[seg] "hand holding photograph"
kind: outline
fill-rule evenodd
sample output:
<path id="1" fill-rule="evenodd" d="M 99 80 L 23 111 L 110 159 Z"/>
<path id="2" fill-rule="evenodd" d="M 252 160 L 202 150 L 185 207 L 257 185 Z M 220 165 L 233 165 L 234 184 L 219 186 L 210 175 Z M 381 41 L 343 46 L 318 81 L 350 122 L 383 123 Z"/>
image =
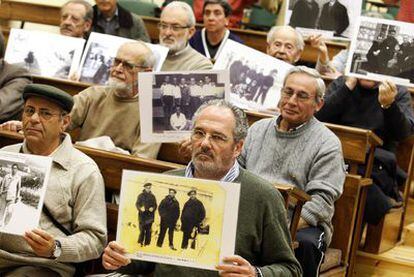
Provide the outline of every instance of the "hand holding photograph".
<path id="1" fill-rule="evenodd" d="M 117 233 L 117 242 L 127 249 L 130 258 L 140 260 L 213 270 L 220 262 L 223 256 L 234 255 L 240 188 L 240 184 L 206 180 L 125 170 L 123 171 Z"/>

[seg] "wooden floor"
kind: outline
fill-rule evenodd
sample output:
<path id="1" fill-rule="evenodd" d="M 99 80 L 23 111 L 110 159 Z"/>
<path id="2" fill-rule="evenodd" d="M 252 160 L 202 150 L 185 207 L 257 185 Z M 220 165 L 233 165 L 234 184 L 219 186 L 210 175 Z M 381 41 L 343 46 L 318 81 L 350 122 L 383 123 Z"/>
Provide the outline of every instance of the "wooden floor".
<path id="1" fill-rule="evenodd" d="M 412 197 L 409 202 L 405 225 L 406 225 L 403 236 L 404 241 L 399 245 L 390 250 L 378 255 L 366 253 L 358 250 L 355 269 L 355 276 L 378 276 L 403 277 L 414 276 L 414 200 Z"/>

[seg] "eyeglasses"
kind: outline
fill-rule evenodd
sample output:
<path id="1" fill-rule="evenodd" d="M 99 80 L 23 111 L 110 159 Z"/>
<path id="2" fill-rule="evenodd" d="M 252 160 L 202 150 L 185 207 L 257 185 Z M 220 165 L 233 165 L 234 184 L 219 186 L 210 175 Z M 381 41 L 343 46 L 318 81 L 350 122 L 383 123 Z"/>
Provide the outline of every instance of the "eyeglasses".
<path id="1" fill-rule="evenodd" d="M 174 32 L 178 32 L 184 29 L 190 28 L 192 26 L 181 26 L 177 24 L 170 24 L 162 23 L 158 23 L 158 29 L 165 31 L 165 30 L 170 29 Z"/>
<path id="2" fill-rule="evenodd" d="M 207 134 L 207 133 L 200 129 L 194 129 L 192 133 L 191 138 L 194 140 L 203 140 L 207 137 L 210 142 L 214 144 L 222 144 L 226 143 L 229 139 L 229 138 L 221 134 L 215 133 L 211 134 Z"/>
<path id="3" fill-rule="evenodd" d="M 144 69 L 148 67 L 146 67 L 139 65 L 134 64 L 129 62 L 128 61 L 117 58 L 114 58 L 113 61 L 112 66 L 116 67 L 122 64 L 122 67 L 127 70 L 131 71 L 136 68 Z"/>
<path id="4" fill-rule="evenodd" d="M 289 99 L 294 95 L 296 95 L 296 99 L 301 102 L 304 102 L 312 98 L 311 97 L 311 96 L 305 92 L 302 91 L 296 92 L 291 89 L 287 88 L 282 88 L 281 93 L 283 98 Z"/>
<path id="5" fill-rule="evenodd" d="M 36 112 L 36 110 L 32 107 L 26 107 L 23 112 L 26 117 L 32 117 L 35 113 L 39 114 L 37 115 L 44 120 L 48 121 L 49 120 L 53 117 L 56 116 L 63 116 L 67 114 L 65 113 L 53 113 L 46 109 L 40 109 L 40 110 Z"/>

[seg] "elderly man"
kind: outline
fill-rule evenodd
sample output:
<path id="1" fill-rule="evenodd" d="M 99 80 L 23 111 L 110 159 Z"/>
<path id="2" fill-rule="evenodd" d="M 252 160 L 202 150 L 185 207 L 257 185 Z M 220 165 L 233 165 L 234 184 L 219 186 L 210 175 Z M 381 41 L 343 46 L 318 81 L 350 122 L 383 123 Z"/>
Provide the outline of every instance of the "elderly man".
<path id="1" fill-rule="evenodd" d="M 326 247 L 330 243 L 333 231 L 331 221 L 334 211 L 334 202 L 338 199 L 342 192 L 345 175 L 345 170 L 340 141 L 332 132 L 314 117 L 315 113 L 320 110 L 323 105 L 323 97 L 325 86 L 317 71 L 303 66 L 298 66 L 291 69 L 287 74 L 284 81 L 279 103 L 280 115 L 274 118 L 260 120 L 251 126 L 241 155 L 239 159 L 240 165 L 271 182 L 286 183 L 294 185 L 308 193 L 313 198 L 304 205 L 299 223 L 297 238 L 300 247 L 296 251 L 296 256 L 301 263 L 305 276 L 316 276 L 323 258 Z"/>
<path id="2" fill-rule="evenodd" d="M 0 123 L 15 119 L 19 119 L 22 111 L 23 103 L 22 95 L 23 89 L 27 84 L 31 83 L 31 78 L 27 70 L 21 67 L 7 63 L 4 59 L 5 47 L 5 43 L 4 38 L 0 31 Z"/>
<path id="3" fill-rule="evenodd" d="M 196 32 L 194 36 L 190 40 L 190 44 L 193 48 L 213 61 L 216 60 L 227 39 L 231 39 L 240 43 L 243 43 L 239 37 L 228 30 L 227 27 L 229 23 L 229 17 L 231 13 L 231 6 L 226 0 L 205 0 L 203 8 L 203 18 L 204 28 Z"/>
<path id="4" fill-rule="evenodd" d="M 60 34 L 62 35 L 81 38 L 87 38 L 92 25 L 93 15 L 93 10 L 91 5 L 87 2 L 83 0 L 70 0 L 63 5 L 60 12 Z"/>
<path id="5" fill-rule="evenodd" d="M 23 95 L 25 102 L 23 116 L 23 130 L 25 138 L 23 144 L 12 145 L 1 149 L 5 151 L 25 153 L 51 157 L 53 161 L 40 221 L 39 228 L 27 231 L 24 236 L 17 236 L 6 234 L 0 235 L 0 276 L 72 276 L 75 271 L 74 264 L 99 257 L 106 242 L 106 218 L 105 211 L 104 188 L 103 180 L 98 168 L 94 161 L 73 147 L 70 136 L 64 132 L 70 121 L 70 114 L 73 104 L 72 97 L 60 90 L 48 85 L 26 85 Z"/>
<path id="6" fill-rule="evenodd" d="M 195 21 L 194 14 L 191 7 L 187 3 L 178 1 L 173 1 L 164 8 L 161 14 L 159 26 L 159 40 L 161 45 L 169 48 L 169 52 L 161 70 L 164 71 L 174 71 L 185 70 L 189 71 L 198 70 L 208 70 L 212 68 L 212 64 L 208 58 L 199 53 L 190 46 L 188 42 L 195 32 Z"/>
<path id="7" fill-rule="evenodd" d="M 414 133 L 414 115 L 412 110 L 410 93 L 404 87 L 398 87 L 388 80 L 381 83 L 362 79 L 340 77 L 331 83 L 325 96 L 325 105 L 316 115 L 318 119 L 326 122 L 362 128 L 369 129 L 383 139 L 384 143 L 382 147 L 376 149 L 372 177 L 375 185 L 368 187 L 367 201 L 365 211 L 365 219 L 368 223 L 377 224 L 386 212 L 394 206 L 398 206 L 398 202 L 402 201 L 398 187 L 398 172 L 395 153 L 397 142 L 406 138 Z"/>
<path id="8" fill-rule="evenodd" d="M 176 171 L 169 173 L 182 176 L 241 183 L 240 197 L 237 228 L 237 235 L 235 251 L 236 255 L 224 258 L 223 263 L 216 267 L 221 276 L 265 276 L 300 276 L 301 271 L 290 246 L 291 241 L 286 222 L 286 212 L 283 206 L 283 200 L 280 194 L 271 184 L 257 176 L 239 167 L 236 158 L 240 154 L 245 136 L 247 132 L 247 123 L 245 115 L 241 110 L 222 100 L 218 100 L 202 105 L 195 116 L 195 122 L 191 138 L 192 152 L 192 160 L 186 169 Z M 103 257 L 103 264 L 106 269 L 115 270 L 133 274 L 153 271 L 155 266 L 155 276 L 217 276 L 218 272 L 168 265 L 147 263 L 136 261 L 130 264 L 130 260 L 126 257 L 124 248 L 115 242 L 111 242 L 105 250 Z"/>
<path id="9" fill-rule="evenodd" d="M 93 8 L 93 14 L 92 31 L 100 33 L 123 37 L 138 40 L 149 42 L 150 40 L 144 23 L 140 17 L 126 10 L 119 5 L 116 0 L 95 0 L 96 5 Z"/>

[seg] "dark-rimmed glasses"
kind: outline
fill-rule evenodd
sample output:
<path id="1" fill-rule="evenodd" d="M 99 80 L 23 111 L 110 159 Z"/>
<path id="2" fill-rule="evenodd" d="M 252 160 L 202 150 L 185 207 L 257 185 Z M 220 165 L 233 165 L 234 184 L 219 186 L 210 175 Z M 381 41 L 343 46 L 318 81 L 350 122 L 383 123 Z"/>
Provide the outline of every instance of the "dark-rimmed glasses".
<path id="1" fill-rule="evenodd" d="M 57 116 L 63 116 L 67 114 L 65 112 L 59 113 L 53 113 L 50 111 L 46 109 L 40 109 L 40 110 L 36 112 L 36 111 L 36 109 L 32 107 L 25 107 L 23 111 L 23 112 L 25 116 L 30 118 L 31 117 L 36 113 L 37 113 L 39 117 L 42 119 L 47 121 L 51 119 L 52 117 Z"/>
<path id="2" fill-rule="evenodd" d="M 170 29 L 174 32 L 178 32 L 184 29 L 190 28 L 192 26 L 183 26 L 176 24 L 170 24 L 162 23 L 158 23 L 157 25 L 158 29 L 165 31 L 165 30 Z"/>
<path id="3" fill-rule="evenodd" d="M 122 59 L 118 58 L 114 58 L 112 64 L 112 66 L 116 67 L 122 64 L 122 67 L 127 70 L 131 71 L 136 68 L 144 69 L 148 67 L 145 67 L 140 65 L 134 64 Z"/>

